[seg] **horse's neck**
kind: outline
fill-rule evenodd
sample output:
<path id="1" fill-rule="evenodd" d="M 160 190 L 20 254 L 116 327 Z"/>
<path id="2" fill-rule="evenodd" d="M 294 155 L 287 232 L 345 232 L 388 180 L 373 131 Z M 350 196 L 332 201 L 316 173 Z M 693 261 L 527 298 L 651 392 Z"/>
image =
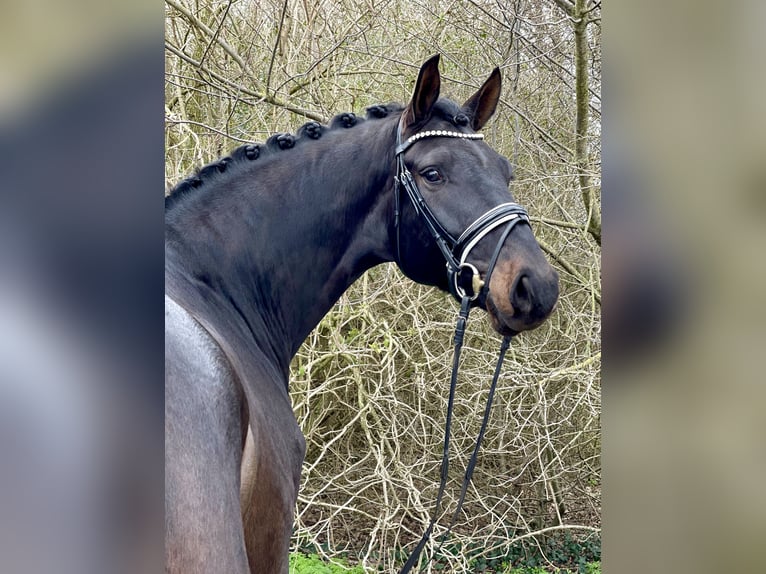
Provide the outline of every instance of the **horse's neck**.
<path id="1" fill-rule="evenodd" d="M 352 128 L 329 130 L 320 140 L 300 142 L 301 149 L 278 151 L 261 164 L 255 159 L 217 189 L 200 190 L 199 209 L 189 208 L 170 224 L 182 255 L 187 290 L 198 288 L 204 300 L 213 303 L 215 314 L 227 316 L 224 321 L 239 325 L 239 336 L 256 338 L 256 343 L 285 369 L 300 344 L 352 282 L 373 265 L 391 259 L 390 239 L 391 197 L 383 191 L 389 185 L 393 160 L 393 129 L 391 120 L 370 120 Z"/>

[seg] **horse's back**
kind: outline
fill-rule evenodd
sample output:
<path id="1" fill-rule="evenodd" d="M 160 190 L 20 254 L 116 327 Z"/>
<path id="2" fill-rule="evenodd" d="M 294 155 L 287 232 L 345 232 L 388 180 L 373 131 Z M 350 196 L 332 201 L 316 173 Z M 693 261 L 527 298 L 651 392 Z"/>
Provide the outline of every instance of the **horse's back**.
<path id="1" fill-rule="evenodd" d="M 165 374 L 166 500 L 166 571 L 176 573 L 249 572 L 241 524 L 239 500 L 239 472 L 242 448 L 241 431 L 241 414 L 242 396 L 235 375 L 224 354 L 207 331 L 178 304 L 166 296 L 165 305 L 165 340 L 166 370 Z"/>

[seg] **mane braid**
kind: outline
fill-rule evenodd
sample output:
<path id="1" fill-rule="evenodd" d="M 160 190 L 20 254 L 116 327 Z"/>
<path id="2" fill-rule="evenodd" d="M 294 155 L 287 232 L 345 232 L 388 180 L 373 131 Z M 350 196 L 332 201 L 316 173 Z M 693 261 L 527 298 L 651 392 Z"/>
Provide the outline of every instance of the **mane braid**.
<path id="1" fill-rule="evenodd" d="M 364 121 L 364 118 L 357 117 L 354 113 L 350 112 L 344 112 L 346 113 L 341 113 L 332 118 L 330 125 L 331 129 L 336 129 L 340 127 L 345 128 L 351 128 L 353 127 L 362 121 Z"/>
<path id="2" fill-rule="evenodd" d="M 383 105 L 382 104 L 370 106 L 366 108 L 366 119 L 381 119 L 386 117 L 392 113 L 395 113 L 403 111 L 405 107 L 401 104 L 394 102 Z"/>
<path id="3" fill-rule="evenodd" d="M 440 98 L 434 106 L 433 111 L 433 115 L 448 122 L 456 127 L 466 126 L 471 122 L 460 106 L 451 100 L 444 98 Z"/>
<path id="4" fill-rule="evenodd" d="M 364 118 L 349 112 L 339 113 L 330 120 L 329 125 L 324 125 L 312 120 L 304 124 L 293 134 L 279 132 L 267 138 L 266 142 L 245 144 L 233 149 L 228 156 L 222 157 L 197 169 L 194 174 L 185 178 L 171 188 L 165 197 L 165 210 L 170 209 L 185 197 L 226 171 L 235 169 L 239 166 L 294 147 L 301 141 L 320 139 L 325 132 L 331 130 L 352 128 L 363 121 L 381 119 L 404 110 L 405 106 L 394 102 L 383 105 L 374 105 L 366 108 Z"/>

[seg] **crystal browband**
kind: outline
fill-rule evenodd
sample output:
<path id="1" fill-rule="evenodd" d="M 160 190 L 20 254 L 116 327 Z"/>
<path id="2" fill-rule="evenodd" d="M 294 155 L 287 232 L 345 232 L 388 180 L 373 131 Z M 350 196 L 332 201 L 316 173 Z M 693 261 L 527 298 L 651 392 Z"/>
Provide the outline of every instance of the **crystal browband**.
<path id="1" fill-rule="evenodd" d="M 443 130 L 428 130 L 416 134 L 407 139 L 407 140 L 396 147 L 396 156 L 402 153 L 414 143 L 424 138 L 431 137 L 451 137 L 475 140 L 484 139 L 484 135 L 480 133 L 467 133 Z"/>

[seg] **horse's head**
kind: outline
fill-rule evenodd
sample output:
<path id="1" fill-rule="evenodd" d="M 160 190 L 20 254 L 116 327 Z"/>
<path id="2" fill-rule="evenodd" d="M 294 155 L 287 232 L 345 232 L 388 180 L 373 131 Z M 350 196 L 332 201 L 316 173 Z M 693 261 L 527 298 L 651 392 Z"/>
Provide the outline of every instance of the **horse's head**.
<path id="1" fill-rule="evenodd" d="M 478 132 L 494 113 L 500 96 L 501 81 L 499 69 L 495 69 L 480 89 L 461 106 L 439 97 L 440 83 L 437 55 L 428 60 L 421 68 L 411 101 L 404 110 L 399 126 L 399 146 L 397 150 L 398 213 L 396 232 L 397 260 L 404 273 L 416 281 L 448 289 L 460 299 L 465 295 L 472 297 L 475 304 L 487 310 L 494 328 L 503 335 L 536 328 L 550 315 L 558 297 L 558 275 L 546 259 L 534 237 L 525 211 L 514 202 L 509 192 L 512 170 L 509 162 L 480 139 Z M 445 261 L 453 273 L 445 272 Z"/>

